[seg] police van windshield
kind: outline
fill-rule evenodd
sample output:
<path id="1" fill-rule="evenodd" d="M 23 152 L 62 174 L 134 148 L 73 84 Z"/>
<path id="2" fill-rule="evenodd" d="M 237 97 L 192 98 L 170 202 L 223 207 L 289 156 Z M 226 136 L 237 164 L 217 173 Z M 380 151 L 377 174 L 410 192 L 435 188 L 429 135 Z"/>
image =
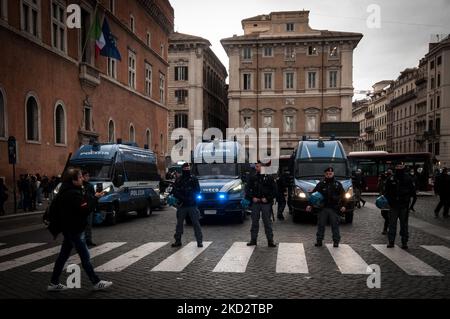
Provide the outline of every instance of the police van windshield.
<path id="1" fill-rule="evenodd" d="M 239 176 L 238 169 L 238 165 L 234 163 L 215 163 L 213 164 L 195 164 L 194 174 L 200 179 L 213 178 L 236 178 Z"/>
<path id="2" fill-rule="evenodd" d="M 98 163 L 98 164 L 91 163 L 87 165 L 78 165 L 80 164 L 73 165 L 83 170 L 87 170 L 85 171 L 89 172 L 90 177 L 90 181 L 109 181 L 111 180 L 112 172 L 112 165 L 108 164 L 104 164 Z"/>
<path id="3" fill-rule="evenodd" d="M 330 162 L 313 162 L 315 163 L 307 162 L 298 162 L 297 164 L 295 178 L 323 178 L 325 169 L 330 166 L 334 168 L 335 177 L 340 178 L 348 178 L 349 174 L 346 162 L 333 162 L 331 165 Z"/>

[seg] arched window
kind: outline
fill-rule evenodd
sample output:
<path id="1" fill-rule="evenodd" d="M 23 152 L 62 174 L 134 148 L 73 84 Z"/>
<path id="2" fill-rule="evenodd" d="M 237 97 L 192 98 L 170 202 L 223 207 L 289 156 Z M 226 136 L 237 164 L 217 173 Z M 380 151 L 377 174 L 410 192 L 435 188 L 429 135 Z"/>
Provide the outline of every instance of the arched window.
<path id="1" fill-rule="evenodd" d="M 40 138 L 39 133 L 40 129 L 39 128 L 39 107 L 36 98 L 33 96 L 29 96 L 26 103 L 26 139 L 29 141 L 39 141 Z"/>
<path id="2" fill-rule="evenodd" d="M 113 120 L 111 119 L 110 118 L 108 125 L 108 142 L 110 143 L 114 143 L 115 139 L 115 125 Z"/>
<path id="3" fill-rule="evenodd" d="M 151 148 L 151 133 L 149 129 L 147 129 L 146 132 L 146 140 L 145 138 L 146 144 L 149 148 L 150 150 Z"/>
<path id="4" fill-rule="evenodd" d="M 135 142 L 135 130 L 133 124 L 130 124 L 129 133 L 129 141 L 131 142 Z"/>
<path id="5" fill-rule="evenodd" d="M 7 131 L 6 112 L 6 98 L 4 93 L 2 89 L 0 87 L 0 138 L 6 138 L 7 136 Z"/>
<path id="6" fill-rule="evenodd" d="M 66 120 L 65 111 L 62 103 L 59 103 L 56 105 L 54 118 L 55 132 L 55 143 L 58 144 L 66 144 Z"/>

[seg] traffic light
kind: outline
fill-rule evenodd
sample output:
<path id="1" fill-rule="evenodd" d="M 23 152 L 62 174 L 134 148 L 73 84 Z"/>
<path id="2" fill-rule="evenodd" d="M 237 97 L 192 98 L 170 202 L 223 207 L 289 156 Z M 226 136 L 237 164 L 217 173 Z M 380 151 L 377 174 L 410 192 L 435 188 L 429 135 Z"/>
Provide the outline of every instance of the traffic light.
<path id="1" fill-rule="evenodd" d="M 16 152 L 16 141 L 15 137 L 11 136 L 8 139 L 8 150 L 9 164 L 16 164 L 16 157 L 17 159 Z"/>

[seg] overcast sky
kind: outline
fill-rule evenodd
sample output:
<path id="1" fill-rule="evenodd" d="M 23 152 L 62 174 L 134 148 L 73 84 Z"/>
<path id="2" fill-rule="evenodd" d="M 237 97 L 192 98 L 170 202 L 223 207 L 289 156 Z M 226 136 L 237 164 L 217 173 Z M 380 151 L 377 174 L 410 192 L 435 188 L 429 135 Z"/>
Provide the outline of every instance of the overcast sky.
<path id="1" fill-rule="evenodd" d="M 314 29 L 325 29 L 338 31 L 361 32 L 364 36 L 354 53 L 354 86 L 356 90 L 368 90 L 376 81 L 395 79 L 404 68 L 417 66 L 420 59 L 427 53 L 428 47 L 432 34 L 450 34 L 450 0 L 445 0 L 221 0 L 169 0 L 175 11 L 175 31 L 200 36 L 209 40 L 212 45 L 212 49 L 228 70 L 228 58 L 221 44 L 219 39 L 243 34 L 241 20 L 261 14 L 267 14 L 274 11 L 310 10 L 310 26 Z M 381 10 L 381 28 L 368 28 L 367 21 L 372 12 L 367 12 L 370 4 L 377 4 Z"/>

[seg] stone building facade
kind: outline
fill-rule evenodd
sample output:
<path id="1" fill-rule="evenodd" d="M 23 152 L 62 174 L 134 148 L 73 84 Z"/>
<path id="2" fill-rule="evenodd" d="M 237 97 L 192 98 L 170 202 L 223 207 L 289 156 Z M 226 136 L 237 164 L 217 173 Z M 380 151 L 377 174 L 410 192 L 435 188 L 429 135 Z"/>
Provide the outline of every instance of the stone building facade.
<path id="1" fill-rule="evenodd" d="M 217 128 L 221 130 L 224 138 L 226 137 L 226 129 L 228 125 L 227 88 L 225 81 L 228 75 L 226 69 L 211 49 L 209 41 L 201 37 L 175 32 L 170 35 L 169 42 L 169 61 L 168 86 L 169 128 L 169 140 L 174 129 L 179 128 L 189 128 L 193 137 L 194 131 L 194 121 L 202 120 L 202 132 L 209 128 Z M 169 149 L 174 145 L 175 141 L 170 139 Z"/>
<path id="2" fill-rule="evenodd" d="M 294 11 L 290 12 L 275 12 L 242 20 L 244 35 L 227 38 L 220 40 L 229 57 L 229 126 L 234 127 L 279 128 L 280 136 L 280 155 L 290 154 L 302 136 L 320 137 L 322 123 L 352 122 L 353 72 L 353 52 L 363 35 L 358 33 L 315 30 L 309 26 L 309 11 Z M 351 143 L 345 143 L 346 147 L 350 148 Z"/>
<path id="3" fill-rule="evenodd" d="M 5 177 L 8 185 L 12 185 L 12 170 L 8 162 L 6 141 L 10 135 L 16 137 L 18 154 L 17 174 L 24 173 L 54 175 L 60 174 L 70 153 L 75 151 L 80 145 L 94 141 L 113 142 L 119 139 L 136 142 L 141 147 L 147 145 L 158 154 L 159 168 L 162 174 L 164 167 L 164 161 L 167 151 L 167 126 L 168 110 L 166 105 L 168 64 L 167 52 L 169 35 L 173 30 L 174 11 L 168 0 L 147 1 L 87 0 L 72 1 L 60 0 L 31 0 L 9 1 L 1 0 L 0 4 L 2 8 L 0 20 L 0 120 L 0 176 Z M 102 21 L 106 17 L 121 57 L 121 61 L 110 58 L 95 55 L 95 40 L 88 35 L 96 16 Z M 81 29 L 68 29 L 66 22 L 68 4 L 79 4 L 81 11 Z"/>

